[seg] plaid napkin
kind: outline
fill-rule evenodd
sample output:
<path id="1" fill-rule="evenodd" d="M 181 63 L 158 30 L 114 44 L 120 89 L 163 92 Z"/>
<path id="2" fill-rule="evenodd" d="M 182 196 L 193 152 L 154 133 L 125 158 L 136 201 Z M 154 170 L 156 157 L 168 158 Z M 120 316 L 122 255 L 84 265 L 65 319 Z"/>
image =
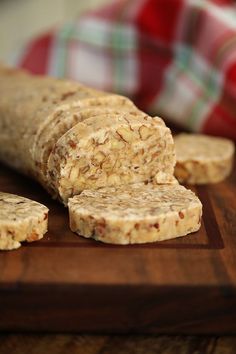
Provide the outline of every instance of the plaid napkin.
<path id="1" fill-rule="evenodd" d="M 38 74 L 47 74 L 58 77 L 67 77 L 97 88 L 129 96 L 143 110 L 158 114 L 164 118 L 189 130 L 193 131 L 225 136 L 236 139 L 236 2 L 232 0 L 119 0 L 96 11 L 87 13 L 70 23 L 66 23 L 55 29 L 38 37 L 28 44 L 18 59 L 17 65 Z"/>

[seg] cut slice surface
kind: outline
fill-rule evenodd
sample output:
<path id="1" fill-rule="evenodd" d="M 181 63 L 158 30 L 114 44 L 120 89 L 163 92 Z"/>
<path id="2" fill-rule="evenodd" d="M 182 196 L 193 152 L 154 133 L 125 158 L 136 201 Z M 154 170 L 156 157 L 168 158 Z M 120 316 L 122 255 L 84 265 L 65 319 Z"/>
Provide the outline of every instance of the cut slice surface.
<path id="1" fill-rule="evenodd" d="M 215 183 L 220 181 L 227 177 L 230 173 L 233 165 L 234 147 L 233 142 L 228 139 L 196 134 L 180 134 L 174 137 L 177 162 L 175 168 L 175 176 L 181 183 L 198 184 Z"/>
<path id="2" fill-rule="evenodd" d="M 80 194 L 70 199 L 68 204 L 69 208 L 71 230 L 87 238 L 91 237 L 102 242 L 118 244 L 142 243 L 165 240 L 185 235 L 198 230 L 200 226 L 202 211 L 202 205 L 196 195 L 192 192 L 179 185 L 142 185 L 138 184 L 136 185 L 103 188 L 94 191 L 88 190 L 84 191 Z"/>
<path id="3" fill-rule="evenodd" d="M 157 183 L 174 183 L 173 174 L 175 162 L 175 156 L 173 140 L 169 129 L 164 126 L 162 120 L 158 118 L 152 118 L 134 113 L 120 113 L 113 114 L 105 114 L 88 119 L 83 122 L 76 125 L 59 139 L 49 158 L 48 168 L 50 187 L 62 201 L 66 204 L 69 197 L 77 194 L 86 189 L 96 189 L 101 187 L 135 183 L 154 180 Z"/>
<path id="4" fill-rule="evenodd" d="M 0 250 L 9 250 L 19 248 L 22 241 L 27 241 L 29 242 L 41 239 L 47 230 L 48 222 L 48 208 L 45 206 L 37 202 L 17 195 L 0 192 Z"/>
<path id="5" fill-rule="evenodd" d="M 94 106 L 82 108 L 75 107 L 68 109 L 65 111 L 59 111 L 55 113 L 54 118 L 49 121 L 40 132 L 37 137 L 35 146 L 33 150 L 33 158 L 35 162 L 36 168 L 39 172 L 39 176 L 43 182 L 47 179 L 47 165 L 50 154 L 58 140 L 69 130 L 74 126 L 80 122 L 82 122 L 91 117 L 102 116 L 100 115 L 109 114 L 117 114 L 121 112 L 139 112 L 139 115 L 146 115 L 135 107 L 131 108 L 128 100 L 123 99 L 123 102 L 119 96 L 111 96 L 109 101 L 103 100 L 99 100 L 100 104 L 98 106 Z M 109 103 L 111 106 L 108 105 L 108 101 Z"/>

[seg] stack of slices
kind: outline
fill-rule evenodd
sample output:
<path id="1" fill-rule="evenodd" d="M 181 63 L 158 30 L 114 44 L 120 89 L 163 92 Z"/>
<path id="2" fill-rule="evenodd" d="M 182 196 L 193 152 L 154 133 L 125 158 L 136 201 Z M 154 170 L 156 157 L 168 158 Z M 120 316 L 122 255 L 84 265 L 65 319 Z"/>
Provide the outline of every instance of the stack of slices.
<path id="1" fill-rule="evenodd" d="M 102 241 L 122 244 L 148 242 L 182 236 L 199 228 L 202 208 L 200 201 L 192 192 L 178 185 L 174 177 L 175 156 L 174 145 L 171 133 L 159 117 L 153 118 L 143 113 L 127 98 L 94 90 L 77 83 L 49 78 L 32 76 L 23 72 L 2 68 L 0 74 L 0 159 L 11 166 L 37 179 L 52 195 L 67 205 L 69 199 L 70 222 L 73 230 L 86 237 L 93 237 Z"/>

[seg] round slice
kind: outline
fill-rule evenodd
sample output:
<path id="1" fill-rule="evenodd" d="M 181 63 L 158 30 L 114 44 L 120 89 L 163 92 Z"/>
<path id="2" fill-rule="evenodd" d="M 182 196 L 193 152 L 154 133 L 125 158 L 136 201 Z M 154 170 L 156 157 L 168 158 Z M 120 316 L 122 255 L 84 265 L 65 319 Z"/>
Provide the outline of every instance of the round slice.
<path id="1" fill-rule="evenodd" d="M 87 107 L 78 109 L 78 107 L 69 109 L 65 111 L 60 111 L 55 114 L 54 119 L 51 119 L 48 125 L 45 126 L 40 133 L 37 138 L 37 142 L 35 150 L 33 156 L 38 174 L 38 176 L 44 183 L 47 178 L 47 164 L 50 154 L 58 140 L 69 130 L 78 123 L 82 122 L 91 117 L 95 117 L 104 114 L 117 114 L 121 112 L 125 112 L 132 111 L 130 106 L 124 103 L 121 106 L 121 102 L 117 101 L 110 99 L 112 105 L 114 101 L 114 107 L 107 105 L 107 106 L 101 105 L 105 102 L 100 101 L 100 105 L 88 108 Z M 133 112 L 137 112 L 141 115 L 145 116 L 145 113 L 143 113 L 134 107 Z M 115 104 L 117 102 L 117 107 Z"/>
<path id="2" fill-rule="evenodd" d="M 61 137 L 57 142 L 49 157 L 48 164 L 48 188 L 51 188 L 52 193 L 66 204 L 69 198 L 80 193 L 84 190 L 116 185 L 136 183 L 147 181 L 154 181 L 157 183 L 173 183 L 173 176 L 175 161 L 174 143 L 169 129 L 163 125 L 163 121 L 158 118 L 152 118 L 136 112 L 121 112 L 112 114 L 108 113 L 89 118 L 76 125 Z"/>
<path id="3" fill-rule="evenodd" d="M 48 208 L 45 206 L 37 202 L 17 195 L 0 192 L 0 250 L 10 250 L 19 248 L 22 241 L 27 241 L 29 242 L 41 239 L 47 231 L 48 221 Z"/>
<path id="4" fill-rule="evenodd" d="M 68 207 L 69 205 L 70 224 L 71 230 L 82 236 L 95 239 L 106 243 L 119 244 L 148 243 L 146 242 L 160 241 L 182 236 L 196 231 L 200 228 L 200 224 L 202 212 L 202 205 L 196 195 L 192 192 L 179 185 L 146 185 L 139 184 L 135 185 L 103 188 L 93 191 L 87 190 L 69 200 Z"/>
<path id="5" fill-rule="evenodd" d="M 203 184 L 220 182 L 224 179 L 231 173 L 233 165 L 234 149 L 234 143 L 228 139 L 195 134 L 181 134 L 174 137 L 177 162 L 175 168 L 175 175 L 179 182 L 190 184 Z"/>

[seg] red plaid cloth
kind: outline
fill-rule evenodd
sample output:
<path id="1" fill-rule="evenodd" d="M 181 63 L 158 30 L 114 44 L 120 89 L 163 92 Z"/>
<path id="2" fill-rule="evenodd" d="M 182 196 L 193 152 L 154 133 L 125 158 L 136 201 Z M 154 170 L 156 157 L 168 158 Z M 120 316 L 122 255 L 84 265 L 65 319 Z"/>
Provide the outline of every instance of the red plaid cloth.
<path id="1" fill-rule="evenodd" d="M 97 88 L 122 94 L 130 97 L 141 109 L 156 113 L 192 131 L 226 136 L 236 140 L 236 2 L 231 0 L 119 0 L 97 11 L 85 14 L 73 22 L 64 24 L 32 41 L 18 59 L 18 66 L 28 69 L 34 73 L 47 74 L 59 77 L 67 77 Z"/>

